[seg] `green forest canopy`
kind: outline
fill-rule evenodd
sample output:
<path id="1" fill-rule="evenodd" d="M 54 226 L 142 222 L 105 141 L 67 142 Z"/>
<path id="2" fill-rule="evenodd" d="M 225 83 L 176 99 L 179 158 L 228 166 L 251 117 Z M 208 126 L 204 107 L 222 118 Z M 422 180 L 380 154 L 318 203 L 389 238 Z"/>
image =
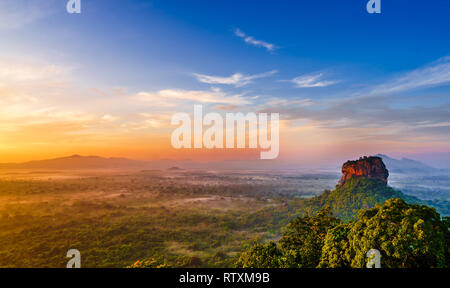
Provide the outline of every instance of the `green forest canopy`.
<path id="1" fill-rule="evenodd" d="M 371 249 L 378 249 L 381 253 L 381 263 L 383 268 L 439 268 L 448 267 L 449 259 L 449 219 L 440 217 L 434 208 L 416 204 L 409 204 L 398 198 L 388 200 L 382 205 L 359 211 L 357 220 L 345 223 L 332 215 L 330 206 L 322 209 L 314 216 L 299 217 L 292 221 L 286 228 L 281 239 L 277 243 L 257 244 L 241 254 L 236 266 L 246 268 L 333 268 L 344 267 L 361 268 L 365 267 L 367 259 L 365 254 Z"/>

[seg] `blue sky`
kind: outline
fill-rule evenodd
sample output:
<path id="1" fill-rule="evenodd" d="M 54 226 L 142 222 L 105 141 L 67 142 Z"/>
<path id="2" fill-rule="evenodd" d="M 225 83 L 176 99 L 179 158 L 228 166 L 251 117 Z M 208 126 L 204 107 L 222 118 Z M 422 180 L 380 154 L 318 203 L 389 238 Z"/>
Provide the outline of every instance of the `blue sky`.
<path id="1" fill-rule="evenodd" d="M 98 72 L 96 78 L 102 75 L 109 84 L 122 83 L 145 88 L 143 82 L 160 87 L 173 81 L 194 86 L 185 75 L 194 72 L 199 73 L 224 75 L 239 72 L 258 75 L 261 71 L 280 70 L 277 79 L 287 78 L 314 71 L 328 70 L 344 82 L 371 81 L 397 73 L 417 68 L 447 55 L 450 45 L 450 21 L 448 15 L 450 2 L 434 0 L 426 4 L 421 1 L 382 1 L 382 15 L 370 15 L 365 10 L 366 0 L 338 1 L 181 1 L 84 0 L 82 15 L 71 15 L 64 13 L 65 0 L 49 0 L 55 4 L 42 5 L 42 10 L 47 9 L 50 16 L 36 21 L 24 29 L 17 29 L 5 32 L 9 39 L 20 40 L 10 45 L 16 49 L 39 56 L 58 58 L 53 53 L 62 53 L 66 56 L 56 60 L 68 62 L 82 63 L 88 74 Z M 234 35 L 236 28 L 255 38 L 272 43 L 279 48 L 269 54 L 264 48 L 256 49 L 251 45 L 242 45 L 242 40 Z"/>
<path id="2" fill-rule="evenodd" d="M 401 145 L 408 144 L 407 153 L 448 152 L 450 72 L 450 2 L 442 0 L 420 1 L 382 0 L 382 15 L 368 14 L 365 8 L 367 0 L 335 1 L 195 1 L 82 0 L 82 15 L 70 15 L 65 12 L 66 0 L 4 0 L 0 6 L 0 60 L 33 66 L 36 71 L 57 71 L 57 78 L 68 87 L 63 91 L 35 92 L 36 107 L 24 111 L 54 107 L 72 113 L 88 113 L 91 118 L 109 116 L 123 124 L 140 122 L 129 115 L 151 113 L 155 118 L 144 121 L 163 122 L 167 113 L 186 108 L 193 102 L 205 102 L 213 108 L 220 106 L 238 106 L 243 110 L 259 109 L 281 112 L 289 127 L 308 123 L 321 130 L 328 128 L 342 129 L 347 138 L 355 143 L 372 141 L 375 136 L 383 140 L 378 149 L 366 146 L 355 154 L 374 151 L 402 154 Z M 118 98 L 133 96 L 147 99 L 150 104 L 123 102 Z M 343 146 L 347 142 L 328 134 L 320 139 Z M 20 82 L 5 88 L 19 90 L 37 84 Z M 361 107 L 357 112 L 349 109 L 349 104 Z M 95 131 L 105 132 L 105 127 L 91 127 Z M 178 103 L 166 103 L 167 97 Z"/>

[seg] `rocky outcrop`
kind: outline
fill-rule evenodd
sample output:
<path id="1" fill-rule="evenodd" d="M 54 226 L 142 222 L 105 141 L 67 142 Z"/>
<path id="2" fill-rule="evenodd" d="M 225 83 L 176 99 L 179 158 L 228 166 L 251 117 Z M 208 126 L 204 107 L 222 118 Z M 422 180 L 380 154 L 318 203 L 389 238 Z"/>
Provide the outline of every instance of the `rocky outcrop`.
<path id="1" fill-rule="evenodd" d="M 383 161 L 380 157 L 363 157 L 358 160 L 354 161 L 349 161 L 345 163 L 342 168 L 342 172 L 343 174 L 339 182 L 338 186 L 341 186 L 345 184 L 345 182 L 354 177 L 360 177 L 375 178 L 380 180 L 387 185 L 389 173 Z"/>

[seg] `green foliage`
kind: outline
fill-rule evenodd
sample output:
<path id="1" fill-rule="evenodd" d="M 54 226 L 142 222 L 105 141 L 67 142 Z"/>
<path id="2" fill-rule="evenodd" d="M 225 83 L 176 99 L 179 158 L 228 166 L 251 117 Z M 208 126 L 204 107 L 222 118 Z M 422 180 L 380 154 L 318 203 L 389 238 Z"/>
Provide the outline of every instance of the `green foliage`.
<path id="1" fill-rule="evenodd" d="M 283 237 L 279 241 L 281 248 L 285 251 L 290 251 L 289 254 L 294 256 L 292 266 L 302 268 L 313 268 L 317 266 L 320 260 L 323 242 L 328 230 L 334 227 L 340 223 L 340 220 L 332 216 L 330 207 L 326 207 L 321 210 L 313 217 L 307 215 L 304 217 L 299 217 L 289 223 L 283 233 Z"/>
<path id="2" fill-rule="evenodd" d="M 192 175 L 187 175 L 188 181 L 171 179 L 161 173 L 136 173 L 115 175 L 101 174 L 80 179 L 71 177 L 52 180 L 42 176 L 43 180 L 0 180 L 0 267 L 65 267 L 68 260 L 65 255 L 69 249 L 78 249 L 82 256 L 82 267 L 93 268 L 131 267 L 138 259 L 142 267 L 166 264 L 172 267 L 233 267 L 237 256 L 252 239 L 259 235 L 261 241 L 278 237 L 281 230 L 297 213 L 298 205 L 284 205 L 290 198 L 275 199 L 273 184 L 258 185 L 243 183 L 223 183 L 212 185 L 205 185 L 200 182 L 191 183 Z"/>
<path id="3" fill-rule="evenodd" d="M 381 181 L 375 178 L 355 177 L 346 182 L 343 186 L 337 186 L 335 190 L 331 191 L 326 191 L 322 194 L 309 200 L 307 205 L 320 209 L 321 207 L 330 206 L 333 213 L 344 221 L 350 221 L 355 219 L 359 210 L 375 207 L 375 205 L 384 203 L 386 200 L 394 198 L 399 198 L 403 199 L 409 203 L 422 203 L 420 200 L 414 197 L 408 196 L 386 185 Z"/>
<path id="4" fill-rule="evenodd" d="M 165 260 L 152 258 L 148 260 L 142 260 L 144 261 L 139 260 L 137 261 L 127 268 L 171 268 L 168 264 L 163 261 Z"/>
<path id="5" fill-rule="evenodd" d="M 323 178 L 319 175 L 297 176 L 260 184 L 260 180 L 252 182 L 246 178 L 240 182 L 233 173 L 229 181 L 217 180 L 216 176 L 186 175 L 186 179 L 176 180 L 158 172 L 100 174 L 80 178 L 64 173 L 52 180 L 40 173 L 30 179 L 27 173 L 14 180 L 0 179 L 0 267 L 65 267 L 68 260 L 65 255 L 69 249 L 76 248 L 82 253 L 82 267 L 176 267 L 233 267 L 237 259 L 241 259 L 240 266 L 257 267 L 313 267 L 317 262 L 321 245 L 332 251 L 341 251 L 343 256 L 354 250 L 347 248 L 342 225 L 335 227 L 337 219 L 324 216 L 316 217 L 321 208 L 329 206 L 347 221 L 353 219 L 361 206 L 358 201 L 365 201 L 364 208 L 374 207 L 375 203 L 389 197 L 407 197 L 393 189 L 360 179 L 351 185 L 338 188 L 341 193 L 347 193 L 348 199 L 334 191 L 329 191 L 322 196 L 307 200 L 301 198 L 324 188 L 317 183 L 333 183 L 335 178 Z M 240 253 L 255 244 L 282 237 L 275 247 L 261 244 L 258 251 L 268 256 L 266 263 L 262 263 L 251 253 L 244 257 Z M 346 267 L 352 264 L 345 259 L 352 259 L 350 255 L 320 264 L 328 267 L 333 263 Z M 201 177 L 205 177 L 217 184 L 205 185 Z M 372 195 L 374 189 L 379 189 L 384 196 Z M 330 238 L 333 232 L 341 242 L 336 243 Z M 291 225 L 282 232 L 282 228 L 295 219 Z M 360 188 L 358 184 L 365 184 L 365 189 Z M 449 241 L 448 231 L 444 239 Z M 337 256 L 329 252 L 331 259 Z M 190 181 L 194 177 L 200 181 Z"/>
<path id="6" fill-rule="evenodd" d="M 275 242 L 272 241 L 267 244 L 256 244 L 248 250 L 242 253 L 236 264 L 239 268 L 281 268 L 285 266 L 284 262 L 285 263 L 283 251 L 279 249 Z"/>
<path id="7" fill-rule="evenodd" d="M 450 217 L 444 217 L 443 220 L 442 220 L 445 226 L 445 231 L 446 247 L 447 247 L 445 256 L 446 260 L 446 268 L 450 268 Z"/>
<path id="8" fill-rule="evenodd" d="M 236 264 L 238 267 L 247 268 L 314 268 L 319 264 L 324 239 L 328 230 L 339 224 L 340 220 L 332 216 L 330 208 L 326 207 L 320 211 L 314 216 L 307 215 L 303 217 L 298 217 L 289 223 L 283 232 L 283 236 L 279 241 L 279 246 L 275 242 L 271 242 L 266 245 L 258 243 L 243 253 Z"/>
<path id="9" fill-rule="evenodd" d="M 355 268 L 365 267 L 367 259 L 365 254 L 371 249 L 377 249 L 381 252 L 382 268 L 441 268 L 446 266 L 448 234 L 448 222 L 440 220 L 440 215 L 432 208 L 425 206 L 407 204 L 406 202 L 400 199 L 390 199 L 382 206 L 360 211 L 358 215 L 359 220 L 350 224 L 338 226 L 327 235 L 322 256 L 321 267 L 336 267 L 349 266 Z"/>
<path id="10" fill-rule="evenodd" d="M 184 257 L 179 257 L 177 265 L 178 267 L 191 268 L 200 268 L 202 265 L 202 259 L 196 256 L 182 256 Z"/>
<path id="11" fill-rule="evenodd" d="M 351 228 L 352 223 L 342 224 L 329 230 L 324 240 L 324 244 L 321 253 L 321 258 L 318 268 L 340 268 L 349 267 L 349 257 L 346 253 L 349 247 L 348 239 L 348 235 Z"/>
<path id="12" fill-rule="evenodd" d="M 243 253 L 237 264 L 240 267 L 256 267 L 260 268 L 277 267 L 293 267 L 308 268 L 312 267 L 333 268 L 341 268 L 345 267 L 360 268 L 365 267 L 367 260 L 366 253 L 373 248 L 381 251 L 381 263 L 383 268 L 439 268 L 446 267 L 449 262 L 449 222 L 448 218 L 441 219 L 439 214 L 432 208 L 415 204 L 409 204 L 401 199 L 391 199 L 386 201 L 384 205 L 378 205 L 373 208 L 362 210 L 358 214 L 358 219 L 352 222 L 340 224 L 338 219 L 332 216 L 329 208 L 323 209 L 313 217 L 307 216 L 295 219 L 287 227 L 278 244 L 272 242 L 267 245 L 258 244 Z"/>

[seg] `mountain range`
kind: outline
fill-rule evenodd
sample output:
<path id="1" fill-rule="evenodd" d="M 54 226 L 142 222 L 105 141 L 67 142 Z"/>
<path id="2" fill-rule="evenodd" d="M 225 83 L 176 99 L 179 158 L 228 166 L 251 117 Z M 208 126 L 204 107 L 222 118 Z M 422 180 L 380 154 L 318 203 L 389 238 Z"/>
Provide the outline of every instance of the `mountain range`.
<path id="1" fill-rule="evenodd" d="M 179 167 L 187 169 L 254 169 L 253 165 L 259 169 L 272 169 L 277 168 L 267 163 L 251 163 L 244 163 L 241 161 L 228 161 L 209 163 L 196 162 L 189 159 L 179 160 L 164 159 L 158 160 L 146 161 L 123 158 L 108 158 L 97 156 L 87 156 L 74 155 L 70 156 L 43 160 L 38 160 L 20 163 L 0 163 L 0 169 L 46 169 L 59 170 L 120 169 L 167 169 L 171 167 Z M 434 168 L 415 160 L 404 158 L 398 160 L 382 154 L 375 155 L 382 158 L 391 173 L 412 174 L 422 174 L 426 175 L 447 172 L 443 170 Z M 290 165 L 285 168 L 290 169 L 296 168 Z"/>
<path id="2" fill-rule="evenodd" d="M 389 171 L 392 173 L 409 174 L 422 174 L 441 173 L 446 171 L 434 168 L 423 163 L 419 161 L 406 158 L 399 159 L 395 159 L 383 154 L 377 154 L 376 156 L 381 158 L 387 167 L 389 167 Z"/>
<path id="3" fill-rule="evenodd" d="M 89 156 L 71 155 L 73 156 L 43 160 L 39 160 L 20 163 L 8 163 L 0 164 L 0 169 L 54 169 L 58 170 L 77 169 L 112 169 L 135 168 L 147 168 L 150 164 L 149 162 L 134 160 L 123 158 L 105 158 L 97 156 Z"/>

